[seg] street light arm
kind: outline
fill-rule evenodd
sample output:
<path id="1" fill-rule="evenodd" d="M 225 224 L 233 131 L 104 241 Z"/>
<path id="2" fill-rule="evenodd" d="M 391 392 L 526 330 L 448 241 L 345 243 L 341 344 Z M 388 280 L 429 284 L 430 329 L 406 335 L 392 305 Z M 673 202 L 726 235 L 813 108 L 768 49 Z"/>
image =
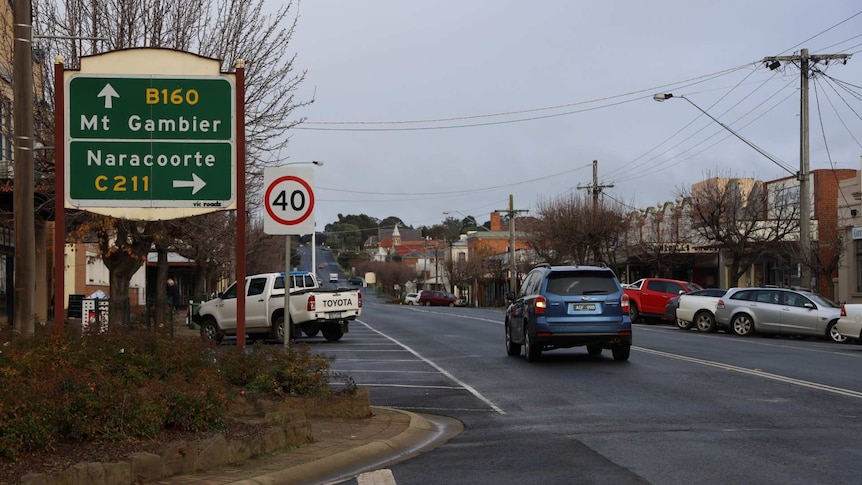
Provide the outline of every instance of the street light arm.
<path id="1" fill-rule="evenodd" d="M 782 161 L 776 159 L 772 156 L 720 121 L 711 115 L 706 111 L 686 97 L 682 95 L 675 96 L 671 93 L 660 93 L 653 96 L 653 100 L 660 102 L 674 97 L 683 99 L 693 106 L 702 113 L 749 146 L 784 170 L 798 178 L 799 177 L 799 173 L 787 168 Z"/>

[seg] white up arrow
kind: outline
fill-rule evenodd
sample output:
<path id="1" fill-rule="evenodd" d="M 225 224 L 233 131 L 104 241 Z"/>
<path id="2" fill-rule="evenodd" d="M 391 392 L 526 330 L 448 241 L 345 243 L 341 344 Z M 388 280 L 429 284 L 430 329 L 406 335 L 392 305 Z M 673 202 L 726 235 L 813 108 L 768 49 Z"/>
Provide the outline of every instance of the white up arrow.
<path id="1" fill-rule="evenodd" d="M 113 88 L 109 82 L 103 88 L 96 97 L 104 97 L 105 108 L 108 109 L 112 108 L 112 98 L 119 98 L 119 94 Z"/>
<path id="2" fill-rule="evenodd" d="M 192 187 L 192 195 L 196 194 L 200 190 L 207 184 L 193 172 L 192 176 L 193 180 L 190 181 L 186 180 L 173 180 L 173 187 L 176 188 Z"/>

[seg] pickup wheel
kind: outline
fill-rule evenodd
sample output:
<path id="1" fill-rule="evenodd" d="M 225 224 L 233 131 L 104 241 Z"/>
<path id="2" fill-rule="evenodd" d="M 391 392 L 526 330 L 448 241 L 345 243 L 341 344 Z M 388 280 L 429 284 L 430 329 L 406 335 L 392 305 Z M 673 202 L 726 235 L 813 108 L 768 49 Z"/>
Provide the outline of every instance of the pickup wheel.
<path id="1" fill-rule="evenodd" d="M 275 318 L 271 332 L 273 338 L 280 344 L 284 344 L 285 341 L 284 336 L 284 316 L 282 315 Z M 288 331 L 288 336 L 290 340 L 293 337 L 289 328 Z"/>
<path id="2" fill-rule="evenodd" d="M 506 351 L 508 356 L 516 356 L 520 355 L 521 349 L 521 345 L 513 342 L 511 338 L 511 332 L 508 320 L 507 322 L 506 320 L 505 325 L 505 335 Z"/>
<path id="3" fill-rule="evenodd" d="M 636 305 L 637 304 L 631 303 L 630 304 L 630 308 L 629 313 L 631 322 L 634 323 L 638 322 L 641 318 L 639 310 Z"/>
<path id="4" fill-rule="evenodd" d="M 221 343 L 224 336 L 223 332 L 219 329 L 214 319 L 210 318 L 206 318 L 201 325 L 200 334 L 202 338 L 215 342 L 217 344 Z"/>
<path id="5" fill-rule="evenodd" d="M 708 311 L 704 310 L 695 314 L 694 321 L 697 327 L 700 332 L 716 332 L 716 327 L 715 320 L 713 314 Z"/>
<path id="6" fill-rule="evenodd" d="M 343 333 L 341 329 L 337 327 L 328 327 L 322 329 L 323 337 L 328 341 L 332 341 L 332 342 L 340 340 L 343 336 Z"/>

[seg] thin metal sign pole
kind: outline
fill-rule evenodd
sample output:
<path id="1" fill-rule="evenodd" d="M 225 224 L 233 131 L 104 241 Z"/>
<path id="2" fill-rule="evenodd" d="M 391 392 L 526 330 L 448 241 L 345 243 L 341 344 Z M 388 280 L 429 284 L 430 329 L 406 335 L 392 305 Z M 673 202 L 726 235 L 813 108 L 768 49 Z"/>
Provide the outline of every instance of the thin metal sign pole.
<path id="1" fill-rule="evenodd" d="M 290 291 L 292 280 L 290 273 L 290 250 L 291 246 L 290 239 L 290 235 L 286 235 L 285 250 L 285 256 L 284 305 L 283 332 L 283 346 L 286 350 L 289 345 L 290 313 Z"/>

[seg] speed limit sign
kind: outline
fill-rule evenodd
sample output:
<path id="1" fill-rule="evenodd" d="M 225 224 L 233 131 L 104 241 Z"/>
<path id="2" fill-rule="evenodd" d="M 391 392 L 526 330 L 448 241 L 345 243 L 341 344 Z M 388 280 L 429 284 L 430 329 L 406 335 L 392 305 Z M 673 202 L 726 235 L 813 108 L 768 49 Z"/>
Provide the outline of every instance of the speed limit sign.
<path id="1" fill-rule="evenodd" d="M 312 169 L 299 167 L 277 167 L 264 169 L 264 233 L 272 235 L 294 235 L 309 234 L 314 231 L 314 210 L 315 200 L 313 188 L 313 177 L 314 173 Z"/>

